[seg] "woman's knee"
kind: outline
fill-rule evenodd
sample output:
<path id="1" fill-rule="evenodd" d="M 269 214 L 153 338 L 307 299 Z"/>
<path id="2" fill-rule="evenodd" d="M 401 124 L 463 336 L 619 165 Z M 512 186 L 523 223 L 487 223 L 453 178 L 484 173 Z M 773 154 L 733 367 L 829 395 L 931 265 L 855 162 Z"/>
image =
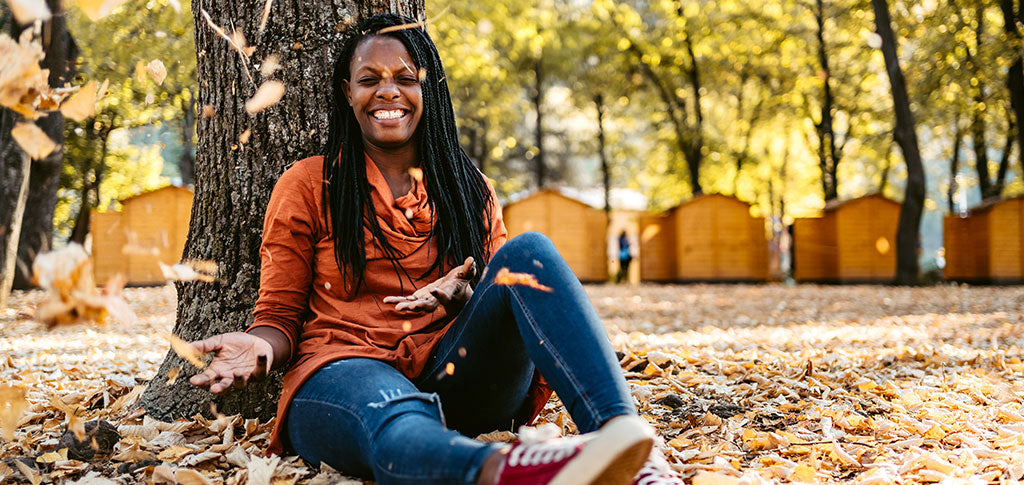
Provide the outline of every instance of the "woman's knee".
<path id="1" fill-rule="evenodd" d="M 542 233 L 530 231 L 519 235 L 510 239 L 500 248 L 494 258 L 500 257 L 517 259 L 528 258 L 536 259 L 554 256 L 559 256 L 558 252 L 550 238 Z"/>

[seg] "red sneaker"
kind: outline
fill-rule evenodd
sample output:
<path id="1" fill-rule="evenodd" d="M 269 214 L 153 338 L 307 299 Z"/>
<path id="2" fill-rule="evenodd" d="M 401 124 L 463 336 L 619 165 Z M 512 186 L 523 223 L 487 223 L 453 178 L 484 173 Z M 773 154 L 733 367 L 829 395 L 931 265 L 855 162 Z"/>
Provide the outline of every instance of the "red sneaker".
<path id="1" fill-rule="evenodd" d="M 633 479 L 633 485 L 682 485 L 683 481 L 671 467 L 660 450 L 655 447 L 651 452 L 646 462 Z"/>
<path id="2" fill-rule="evenodd" d="M 508 450 L 497 480 L 497 485 L 628 485 L 649 455 L 653 444 L 653 432 L 648 424 L 637 416 L 620 416 L 610 420 L 597 431 L 581 436 L 553 439 L 537 443 L 518 443 Z"/>

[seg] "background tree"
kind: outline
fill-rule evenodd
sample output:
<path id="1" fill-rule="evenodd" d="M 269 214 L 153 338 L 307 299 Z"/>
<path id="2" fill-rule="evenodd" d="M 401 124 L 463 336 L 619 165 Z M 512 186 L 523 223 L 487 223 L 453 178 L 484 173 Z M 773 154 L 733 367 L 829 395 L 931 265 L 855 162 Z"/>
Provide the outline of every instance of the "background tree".
<path id="1" fill-rule="evenodd" d="M 918 257 L 920 220 L 923 209 L 925 194 L 925 180 L 916 131 L 916 125 L 910 103 L 896 48 L 897 44 L 893 29 L 887 0 L 871 0 L 882 51 L 891 86 L 896 125 L 893 131 L 893 137 L 900 147 L 907 166 L 907 181 L 904 199 L 901 208 L 896 240 L 897 269 L 896 280 L 897 284 L 912 285 L 917 283 L 919 270 Z"/>
<path id="2" fill-rule="evenodd" d="M 59 148 L 42 160 L 37 160 L 28 165 L 25 153 L 10 136 L 10 130 L 21 116 L 3 107 L 0 111 L 0 213 L 0 307 L 11 286 L 25 288 L 31 285 L 31 268 L 35 255 L 52 247 L 53 222 L 63 150 Z M 48 0 L 47 4 L 54 15 L 43 23 L 39 35 L 45 55 L 40 65 L 49 71 L 49 83 L 51 87 L 62 87 L 69 82 L 72 72 L 68 63 L 77 56 L 77 46 L 68 32 L 63 8 L 64 2 Z M 63 141 L 63 117 L 60 112 L 43 113 L 36 123 L 59 146 Z M 18 25 L 5 2 L 0 4 L 0 29 L 16 39 L 31 25 Z M 23 180 L 28 175 L 27 198 L 22 204 L 18 202 Z M 15 255 L 15 260 L 11 262 L 9 255 Z M 21 224 L 14 224 L 19 218 Z"/>
<path id="3" fill-rule="evenodd" d="M 190 342 L 224 332 L 241 330 L 248 326 L 258 288 L 260 257 L 258 253 L 264 212 L 277 177 L 293 162 L 319 152 L 327 124 L 328 89 L 333 60 L 347 29 L 364 16 L 397 8 L 396 12 L 414 18 L 423 16 L 423 3 L 411 0 L 324 0 L 295 3 L 244 0 L 210 3 L 200 1 L 193 4 L 198 58 L 198 106 L 209 106 L 217 114 L 199 120 L 194 203 L 184 258 L 219 262 L 219 280 L 214 285 L 194 282 L 180 283 L 175 333 Z M 187 416 L 207 409 L 211 393 L 199 392 L 184 379 L 167 386 L 167 371 L 187 364 L 170 352 L 142 397 L 142 403 L 154 417 Z M 279 376 L 216 399 L 219 410 L 264 418 L 274 415 L 280 382 Z M 286 90 L 280 102 L 252 115 L 246 112 L 245 103 L 261 84 L 274 79 L 284 83 Z M 210 27 L 209 23 L 242 33 L 255 50 L 234 49 Z M 258 67 L 272 54 L 279 56 L 282 68 L 272 73 L 261 72 Z M 264 29 L 259 14 L 266 6 L 270 7 Z"/>

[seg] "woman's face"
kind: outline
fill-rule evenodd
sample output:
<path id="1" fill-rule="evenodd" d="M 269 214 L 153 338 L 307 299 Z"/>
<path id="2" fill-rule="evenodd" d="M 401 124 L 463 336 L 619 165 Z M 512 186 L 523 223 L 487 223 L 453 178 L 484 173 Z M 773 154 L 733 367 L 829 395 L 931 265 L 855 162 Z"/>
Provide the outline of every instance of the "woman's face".
<path id="1" fill-rule="evenodd" d="M 361 41 L 355 49 L 350 67 L 350 78 L 344 82 L 345 94 L 360 126 L 364 141 L 379 148 L 390 149 L 404 147 L 412 141 L 423 112 L 422 94 L 417 68 L 403 44 L 396 38 L 385 36 L 370 36 Z"/>

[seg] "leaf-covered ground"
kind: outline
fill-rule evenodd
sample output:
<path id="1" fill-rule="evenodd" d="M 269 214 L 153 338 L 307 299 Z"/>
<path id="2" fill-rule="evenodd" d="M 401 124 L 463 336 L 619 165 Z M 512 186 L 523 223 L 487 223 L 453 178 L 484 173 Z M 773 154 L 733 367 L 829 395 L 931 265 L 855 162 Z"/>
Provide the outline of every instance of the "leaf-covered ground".
<path id="1" fill-rule="evenodd" d="M 671 463 L 689 480 L 702 484 L 821 482 L 892 483 L 955 482 L 978 483 L 1011 482 L 1024 477 L 1024 365 L 1021 361 L 1024 291 L 1019 287 L 932 287 L 928 288 L 698 285 L 694 286 L 592 286 L 587 289 L 605 322 L 641 412 L 660 431 Z M 169 345 L 157 333 L 172 327 L 175 297 L 172 287 L 126 290 L 126 297 L 140 318 L 135 325 L 61 327 L 50 331 L 27 319 L 41 293 L 15 293 L 12 308 L 0 311 L 0 429 L 23 391 L 28 402 L 12 441 L 0 437 L 0 482 L 157 483 L 344 483 L 344 477 L 330 470 L 311 467 L 295 457 L 267 459 L 260 455 L 267 442 L 268 424 L 229 417 L 162 423 L 149 418 L 135 405 L 145 381 L 153 376 Z M 562 407 L 553 399 L 541 419 L 574 430 Z M 70 430 L 86 434 L 77 445 Z M 107 421 L 112 427 L 88 425 L 93 420 Z"/>

